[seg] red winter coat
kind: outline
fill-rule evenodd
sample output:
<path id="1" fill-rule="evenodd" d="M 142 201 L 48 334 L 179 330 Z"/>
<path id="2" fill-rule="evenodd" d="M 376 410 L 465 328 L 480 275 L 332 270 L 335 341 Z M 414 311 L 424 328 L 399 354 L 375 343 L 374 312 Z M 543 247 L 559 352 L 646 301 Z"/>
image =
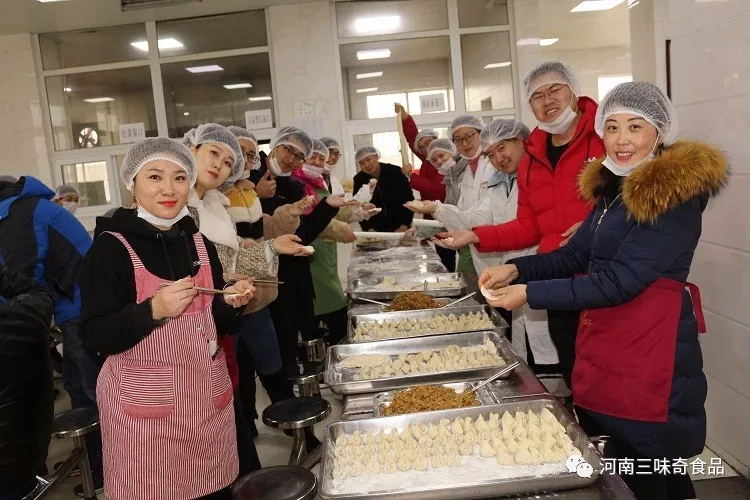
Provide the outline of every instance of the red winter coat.
<path id="1" fill-rule="evenodd" d="M 419 192 L 422 200 L 441 201 L 445 201 L 445 187 L 442 182 L 444 178 L 431 163 L 427 159 L 423 154 L 417 151 L 415 141 L 418 130 L 413 118 L 409 115 L 402 119 L 404 135 L 410 148 L 414 153 L 422 162 L 421 166 L 418 172 L 413 173 L 410 179 L 410 186 L 414 189 Z"/>
<path id="2" fill-rule="evenodd" d="M 526 154 L 519 165 L 518 174 L 519 197 L 516 219 L 503 224 L 472 228 L 481 241 L 476 246 L 479 252 L 499 252 L 522 249 L 539 244 L 539 253 L 545 253 L 557 249 L 563 240 L 562 234 L 574 224 L 584 221 L 592 206 L 582 198 L 578 190 L 578 177 L 587 161 L 605 155 L 603 142 L 593 129 L 597 104 L 589 97 L 579 97 L 578 105 L 582 112 L 574 135 L 554 170 L 547 159 L 547 147 L 548 133 L 535 128 L 525 144 Z"/>

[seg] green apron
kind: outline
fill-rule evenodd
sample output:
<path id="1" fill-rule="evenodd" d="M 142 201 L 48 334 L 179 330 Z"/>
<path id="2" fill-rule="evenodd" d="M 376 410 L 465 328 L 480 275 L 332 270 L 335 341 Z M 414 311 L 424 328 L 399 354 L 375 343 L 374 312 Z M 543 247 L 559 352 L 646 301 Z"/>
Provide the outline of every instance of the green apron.
<path id="1" fill-rule="evenodd" d="M 346 298 L 338 275 L 337 254 L 337 243 L 318 237 L 312 244 L 315 250 L 311 258 L 310 267 L 315 291 L 314 310 L 316 316 L 333 312 L 346 307 Z M 316 189 L 316 193 L 321 200 L 330 193 L 324 189 Z"/>
<path id="2" fill-rule="evenodd" d="M 466 273 L 466 279 L 476 279 L 477 277 L 470 250 L 467 246 L 458 250 L 459 256 L 457 267 L 457 272 L 461 272 Z"/>

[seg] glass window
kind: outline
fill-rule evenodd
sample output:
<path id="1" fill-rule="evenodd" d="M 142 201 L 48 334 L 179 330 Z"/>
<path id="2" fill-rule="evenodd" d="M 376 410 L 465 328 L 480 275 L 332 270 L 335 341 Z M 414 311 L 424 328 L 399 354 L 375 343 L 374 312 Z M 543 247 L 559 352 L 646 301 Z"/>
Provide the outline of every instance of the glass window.
<path id="1" fill-rule="evenodd" d="M 68 184 L 73 186 L 79 191 L 79 203 L 80 207 L 107 205 L 112 202 L 107 164 L 107 161 L 93 161 L 89 162 L 77 163 L 60 165 L 62 179 L 64 184 Z"/>
<path id="2" fill-rule="evenodd" d="M 414 99 L 420 100 L 420 95 L 433 94 L 433 98 L 421 101 L 430 108 L 409 111 L 413 114 L 454 110 L 449 39 L 441 36 L 404 40 L 396 40 L 340 45 L 340 53 L 345 103 L 348 119 L 364 119 L 388 116 L 393 116 L 393 102 L 400 102 L 406 106 L 405 93 L 416 93 Z M 371 97 L 378 95 L 391 95 L 399 101 L 384 102 Z"/>
<path id="3" fill-rule="evenodd" d="M 124 160 L 124 154 L 115 154 L 115 159 L 117 167 L 118 176 L 117 177 L 120 193 L 121 205 L 126 208 L 131 208 L 133 200 L 133 195 L 131 191 L 126 188 L 120 177 L 119 172 L 121 172 L 122 164 Z"/>
<path id="4" fill-rule="evenodd" d="M 514 106 L 513 93 L 510 38 L 509 32 L 498 32 L 461 35 L 461 44 L 466 106 L 467 112 L 482 111 L 495 109 L 510 108 Z"/>
<path id="5" fill-rule="evenodd" d="M 39 40 L 42 63 L 44 69 L 49 70 L 82 66 L 145 59 L 148 55 L 148 48 L 146 38 L 145 24 L 132 24 L 120 26 L 65 32 L 39 34 Z"/>
<path id="6" fill-rule="evenodd" d="M 218 123 L 226 126 L 231 125 L 246 126 L 246 113 L 250 111 L 250 118 L 253 124 L 252 128 L 272 128 L 274 120 L 273 113 L 273 101 L 269 57 L 267 53 L 166 64 L 161 65 L 165 104 L 170 137 L 180 137 L 187 131 L 198 124 L 209 122 Z"/>
<path id="7" fill-rule="evenodd" d="M 603 75 L 597 77 L 598 89 L 598 96 L 597 100 L 601 102 L 605 95 L 612 89 L 621 83 L 632 82 L 632 75 Z"/>
<path id="8" fill-rule="evenodd" d="M 364 1 L 336 2 L 336 12 L 338 33 L 338 37 L 351 37 L 376 35 L 444 29 L 448 27 L 446 0 L 385 0 L 383 1 Z"/>
<path id="9" fill-rule="evenodd" d="M 264 11 L 260 10 L 204 17 L 156 22 L 159 44 L 159 53 L 161 57 L 261 46 L 267 45 L 267 39 L 265 15 Z"/>
<path id="10" fill-rule="evenodd" d="M 120 126 L 131 124 L 138 128 L 142 126 L 145 136 L 158 136 L 149 67 L 138 67 L 116 70 L 81 73 L 45 78 L 50 116 L 56 150 L 94 147 L 120 144 Z M 135 142 L 129 139 L 122 142 Z"/>
<path id="11" fill-rule="evenodd" d="M 494 0 L 490 1 L 484 0 L 458 0 L 459 28 L 474 27 L 478 27 L 509 24 L 509 17 L 507 0 Z"/>
<path id="12" fill-rule="evenodd" d="M 369 146 L 373 146 L 379 150 L 381 154 L 380 162 L 387 163 L 401 166 L 402 160 L 400 150 L 400 141 L 398 131 L 386 132 L 367 134 L 354 135 L 354 142 L 355 152 L 359 147 Z M 355 165 L 356 170 L 359 171 L 359 166 Z M 413 155 L 409 151 L 410 159 Z"/>

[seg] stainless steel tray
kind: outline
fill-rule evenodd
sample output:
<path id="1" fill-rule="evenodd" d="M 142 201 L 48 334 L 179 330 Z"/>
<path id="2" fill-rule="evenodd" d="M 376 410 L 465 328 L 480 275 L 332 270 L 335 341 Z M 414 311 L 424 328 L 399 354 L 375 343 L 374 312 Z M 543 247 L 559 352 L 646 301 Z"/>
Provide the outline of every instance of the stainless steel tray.
<path id="1" fill-rule="evenodd" d="M 396 274 L 388 276 L 378 276 L 357 278 L 350 281 L 348 287 L 349 296 L 356 299 L 361 297 L 373 299 L 380 299 L 393 298 L 400 293 L 410 291 L 418 291 L 423 292 L 433 297 L 448 297 L 459 296 L 466 290 L 467 284 L 462 273 L 424 273 L 422 274 Z M 392 285 L 384 284 L 385 279 L 392 277 L 395 281 Z"/>
<path id="2" fill-rule="evenodd" d="M 330 500 L 371 498 L 384 499 L 396 498 L 406 500 L 484 498 L 577 488 L 587 486 L 597 481 L 602 462 L 594 446 L 567 410 L 553 396 L 542 396 L 538 398 L 505 402 L 493 405 L 375 418 L 333 423 L 328 426 L 324 437 L 320 469 L 321 485 L 319 492 L 321 498 Z M 442 484 L 434 481 L 425 486 L 419 487 L 412 481 L 405 480 L 399 489 L 366 490 L 362 488 L 353 493 L 344 494 L 336 491 L 331 475 L 333 442 L 342 433 L 387 431 L 396 427 L 400 432 L 407 424 L 418 423 L 425 424 L 429 423 L 438 424 L 441 418 L 453 419 L 459 416 L 469 416 L 474 418 L 482 414 L 485 418 L 492 412 L 498 413 L 530 410 L 538 414 L 545 407 L 553 413 L 566 430 L 574 445 L 580 450 L 585 461 L 591 465 L 594 471 L 591 477 L 587 478 L 566 471 L 553 474 L 539 475 L 526 474 L 507 478 L 495 478 L 482 481 L 471 474 L 451 476 Z M 407 474 L 424 474 L 416 470 Z"/>
<path id="3" fill-rule="evenodd" d="M 386 416 L 384 412 L 389 407 L 398 391 L 388 391 L 375 394 L 372 398 L 373 402 L 373 417 L 382 417 Z M 488 386 L 484 386 L 477 391 L 476 396 L 480 406 L 495 404 L 498 402 L 494 396 L 490 391 Z M 453 389 L 459 394 L 471 389 L 474 384 L 465 382 L 460 383 L 440 384 L 446 387 Z"/>
<path id="4" fill-rule="evenodd" d="M 349 317 L 358 315 L 380 313 L 384 313 L 385 307 L 373 303 L 352 301 L 348 308 L 348 315 Z M 481 304 L 473 297 L 472 297 L 452 306 L 451 305 L 450 309 L 471 305 L 477 306 Z M 456 299 L 448 298 L 437 298 L 436 301 L 446 304 Z M 429 311 L 436 310 L 434 309 L 423 309 L 425 310 L 402 311 L 393 311 L 396 312 L 406 312 Z M 387 298 L 384 302 L 388 302 Z"/>
<path id="5" fill-rule="evenodd" d="M 517 359 L 506 339 L 496 332 L 490 331 L 481 331 L 426 337 L 390 340 L 355 344 L 342 344 L 330 346 L 327 354 L 324 380 L 335 394 L 355 394 L 370 393 L 415 386 L 475 380 L 486 378 L 497 372 L 500 367 L 472 368 L 424 374 L 413 374 L 362 380 L 354 380 L 354 370 L 341 368 L 340 363 L 347 357 L 359 354 L 382 354 L 394 356 L 405 353 L 415 353 L 428 350 L 437 350 L 453 345 L 464 347 L 480 345 L 488 338 L 497 346 L 498 354 L 508 364 Z"/>
<path id="6" fill-rule="evenodd" d="M 377 264 L 360 264 L 350 265 L 347 272 L 347 278 L 349 282 L 355 279 L 378 277 L 390 275 L 413 274 L 429 274 L 446 273 L 447 271 L 443 264 L 438 261 L 428 260 L 423 261 L 413 260 L 400 260 L 387 263 Z"/>
<path id="7" fill-rule="evenodd" d="M 469 313 L 484 312 L 488 315 L 490 320 L 494 325 L 495 331 L 501 333 L 508 328 L 508 324 L 497 312 L 494 308 L 488 305 L 466 305 L 462 302 L 453 307 L 446 309 L 435 309 L 393 312 L 385 312 L 365 314 L 357 314 L 349 317 L 347 336 L 349 343 L 362 342 L 368 342 L 379 341 L 376 339 L 367 339 L 355 341 L 354 337 L 357 324 L 361 322 L 389 321 L 393 321 L 405 319 L 419 319 L 435 317 L 452 314 L 456 316 Z M 415 334 L 406 335 L 399 337 L 393 337 L 387 340 L 401 338 L 409 338 L 448 334 L 462 332 L 450 332 L 431 331 Z"/>

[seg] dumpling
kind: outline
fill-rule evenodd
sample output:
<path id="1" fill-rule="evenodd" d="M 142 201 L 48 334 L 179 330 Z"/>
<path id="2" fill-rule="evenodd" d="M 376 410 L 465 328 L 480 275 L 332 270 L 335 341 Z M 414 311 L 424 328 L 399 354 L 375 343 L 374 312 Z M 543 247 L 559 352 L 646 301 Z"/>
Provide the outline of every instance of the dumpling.
<path id="1" fill-rule="evenodd" d="M 475 432 L 468 432 L 463 435 L 464 439 L 464 443 L 473 445 L 479 443 L 480 439 L 479 440 L 479 435 Z"/>
<path id="2" fill-rule="evenodd" d="M 462 420 L 459 416 L 453 422 L 451 428 L 452 433 L 456 435 L 460 435 L 464 433 L 463 429 Z"/>
<path id="3" fill-rule="evenodd" d="M 515 414 L 515 418 L 517 425 L 521 425 L 525 426 L 527 422 L 527 417 L 525 413 L 518 410 Z"/>
<path id="4" fill-rule="evenodd" d="M 551 424 L 558 423 L 557 419 L 548 408 L 545 408 L 541 411 L 540 416 L 540 420 L 547 423 Z"/>
<path id="5" fill-rule="evenodd" d="M 520 449 L 514 454 L 514 459 L 515 463 L 520 464 L 531 464 L 531 455 L 528 449 Z"/>
<path id="6" fill-rule="evenodd" d="M 375 439 L 375 435 L 371 433 L 364 433 L 363 436 L 362 443 L 365 445 L 370 445 L 374 443 Z"/>
<path id="7" fill-rule="evenodd" d="M 387 442 L 387 438 L 382 429 L 376 434 L 375 439 L 375 443 L 378 445 L 386 445 L 388 441 Z"/>
<path id="8" fill-rule="evenodd" d="M 409 425 L 405 426 L 403 431 L 399 434 L 399 438 L 404 442 L 415 439 L 414 438 L 412 432 L 409 427 Z"/>
<path id="9" fill-rule="evenodd" d="M 380 452 L 379 450 L 377 457 L 377 461 L 382 465 L 384 465 L 389 461 L 390 455 L 387 451 L 385 452 Z"/>
<path id="10" fill-rule="evenodd" d="M 514 465 L 515 462 L 513 456 L 509 453 L 505 451 L 498 451 L 496 455 L 496 460 L 499 465 L 503 465 L 508 466 Z"/>
<path id="11" fill-rule="evenodd" d="M 387 460 L 383 465 L 382 472 L 385 473 L 393 473 L 397 472 L 397 462 L 393 460 Z"/>
<path id="12" fill-rule="evenodd" d="M 526 412 L 527 419 L 527 423 L 532 424 L 539 425 L 540 421 L 540 418 L 534 413 L 530 410 Z"/>
<path id="13" fill-rule="evenodd" d="M 495 451 L 507 451 L 507 447 L 502 439 L 495 437 L 493 437 L 491 441 L 492 446 L 497 450 Z"/>
<path id="14" fill-rule="evenodd" d="M 415 470 L 424 471 L 429 467 L 429 462 L 427 456 L 423 455 L 418 455 L 415 459 L 413 463 L 413 467 Z"/>
<path id="15" fill-rule="evenodd" d="M 531 448 L 530 451 L 530 463 L 535 464 L 541 464 L 543 461 L 543 457 L 539 450 L 535 448 Z"/>
<path id="16" fill-rule="evenodd" d="M 335 440 L 335 445 L 337 448 L 342 447 L 347 445 L 349 441 L 349 439 L 347 435 L 342 433 Z"/>
<path id="17" fill-rule="evenodd" d="M 405 456 L 401 456 L 399 460 L 397 465 L 399 470 L 404 472 L 410 470 L 412 465 L 411 461 L 408 457 L 404 455 Z"/>
<path id="18" fill-rule="evenodd" d="M 514 439 L 511 438 L 504 441 L 507 448 L 511 453 L 515 453 L 519 450 L 519 446 L 518 442 Z"/>
<path id="19" fill-rule="evenodd" d="M 489 418 L 487 424 L 489 429 L 491 430 L 495 430 L 500 429 L 500 425 L 499 414 L 495 413 L 490 413 Z"/>
<path id="20" fill-rule="evenodd" d="M 507 429 L 512 430 L 515 426 L 516 423 L 514 418 L 506 411 L 503 415 L 501 419 L 503 430 Z"/>
<path id="21" fill-rule="evenodd" d="M 444 437 L 449 437 L 451 434 L 451 429 L 447 422 L 443 422 L 441 419 L 441 423 L 438 427 L 438 435 Z"/>
<path id="22" fill-rule="evenodd" d="M 381 465 L 375 460 L 371 460 L 365 465 L 364 470 L 366 474 L 375 475 L 380 474 L 381 470 Z"/>
<path id="23" fill-rule="evenodd" d="M 481 416 L 480 414 L 475 423 L 475 427 L 477 431 L 481 433 L 484 432 L 488 432 L 490 428 L 489 427 L 487 423 L 484 419 L 482 415 Z"/>
<path id="24" fill-rule="evenodd" d="M 433 454 L 431 458 L 430 463 L 431 467 L 435 469 L 445 467 L 446 465 L 446 457 L 445 453 L 441 453 L 437 454 Z"/>
<path id="25" fill-rule="evenodd" d="M 349 475 L 353 477 L 361 476 L 364 473 L 362 465 L 358 462 L 355 462 L 350 466 L 349 471 Z"/>
<path id="26" fill-rule="evenodd" d="M 447 452 L 445 458 L 445 462 L 447 466 L 453 467 L 459 465 L 460 461 L 460 457 L 458 453 L 454 452 Z"/>
<path id="27" fill-rule="evenodd" d="M 524 425 L 520 425 L 516 426 L 513 430 L 513 434 L 518 438 L 525 438 L 527 435 L 527 429 L 525 425 L 524 423 Z"/>
<path id="28" fill-rule="evenodd" d="M 399 440 L 399 433 L 397 429 L 396 428 L 392 428 L 389 433 L 388 436 L 388 442 L 393 443 Z"/>
<path id="29" fill-rule="evenodd" d="M 461 455 L 473 455 L 474 446 L 475 445 L 464 442 L 466 443 L 461 444 L 459 448 L 459 451 Z"/>
<path id="30" fill-rule="evenodd" d="M 541 438 L 542 434 L 542 433 L 538 425 L 531 422 L 527 424 L 527 433 L 529 437 L 537 438 Z"/>
<path id="31" fill-rule="evenodd" d="M 354 431 L 350 438 L 350 444 L 359 445 L 362 443 L 362 437 L 360 431 L 356 430 L 358 431 Z"/>
<path id="32" fill-rule="evenodd" d="M 332 472 L 332 478 L 337 481 L 345 479 L 349 476 L 349 466 L 343 463 L 338 463 L 337 461 L 334 465 Z"/>
<path id="33" fill-rule="evenodd" d="M 464 420 L 463 427 L 465 433 L 469 432 L 473 432 L 476 431 L 475 426 L 473 425 L 471 417 L 467 416 Z"/>
<path id="34" fill-rule="evenodd" d="M 527 450 L 533 447 L 531 441 L 527 438 L 519 438 L 518 444 L 518 448 L 521 449 L 527 449 Z"/>
<path id="35" fill-rule="evenodd" d="M 427 433 L 430 438 L 433 439 L 437 438 L 439 434 L 439 430 L 437 426 L 433 424 L 429 424 Z"/>
<path id="36" fill-rule="evenodd" d="M 482 457 L 491 457 L 496 455 L 496 451 L 489 441 L 483 439 L 480 446 L 480 453 Z"/>

